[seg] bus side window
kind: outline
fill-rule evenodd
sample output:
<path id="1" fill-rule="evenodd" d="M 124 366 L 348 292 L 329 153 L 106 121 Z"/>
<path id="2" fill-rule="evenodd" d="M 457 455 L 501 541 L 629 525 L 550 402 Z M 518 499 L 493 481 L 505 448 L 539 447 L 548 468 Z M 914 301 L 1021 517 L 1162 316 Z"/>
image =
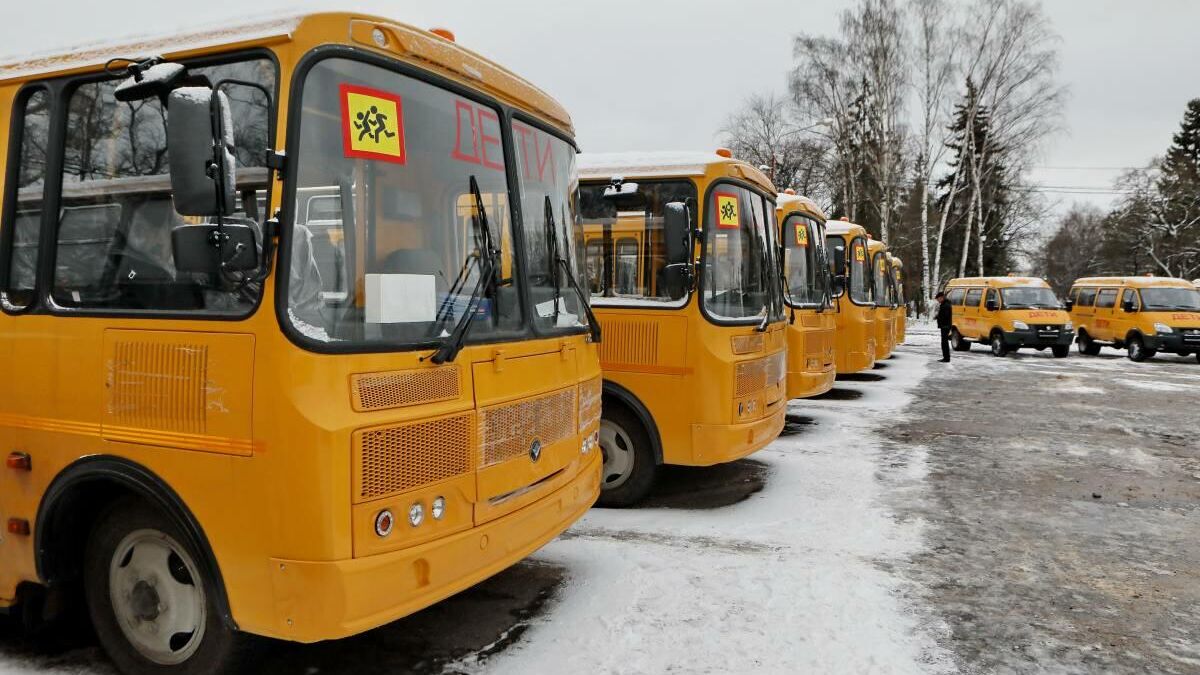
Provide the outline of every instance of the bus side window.
<path id="1" fill-rule="evenodd" d="M 1000 297 L 998 291 L 995 289 L 988 289 L 985 303 L 985 307 L 992 304 L 999 309 L 1000 305 Z"/>
<path id="2" fill-rule="evenodd" d="M 48 135 L 50 119 L 50 97 L 44 89 L 37 89 L 17 103 L 16 116 L 21 120 L 19 161 L 15 168 L 15 180 L 7 180 L 9 193 L 7 203 L 14 205 L 3 227 L 8 256 L 3 291 L 3 301 L 9 308 L 22 309 L 33 303 L 42 214 L 43 187 L 45 179 Z"/>
<path id="3" fill-rule="evenodd" d="M 950 290 L 947 296 L 947 300 L 954 306 L 962 306 L 965 295 L 965 288 L 956 288 L 951 290 Z"/>
<path id="4" fill-rule="evenodd" d="M 1093 307 L 1095 300 L 1097 291 L 1093 288 L 1083 288 L 1079 290 L 1077 304 L 1076 305 L 1080 307 Z"/>
<path id="5" fill-rule="evenodd" d="M 1116 305 L 1117 290 L 1109 288 L 1100 290 L 1098 295 L 1096 296 L 1095 307 L 1105 309 L 1112 308 Z"/>
<path id="6" fill-rule="evenodd" d="M 983 288 L 970 288 L 966 294 L 965 305 L 968 307 L 979 307 L 983 294 Z"/>
<path id="7" fill-rule="evenodd" d="M 1124 307 L 1130 303 L 1135 310 L 1140 308 L 1137 291 L 1131 288 L 1124 289 L 1124 293 L 1121 306 Z"/>

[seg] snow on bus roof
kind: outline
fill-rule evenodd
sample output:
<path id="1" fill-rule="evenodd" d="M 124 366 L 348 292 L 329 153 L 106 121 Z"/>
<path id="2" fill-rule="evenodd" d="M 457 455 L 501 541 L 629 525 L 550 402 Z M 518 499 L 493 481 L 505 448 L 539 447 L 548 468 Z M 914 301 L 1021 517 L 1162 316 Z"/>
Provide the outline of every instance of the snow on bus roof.
<path id="1" fill-rule="evenodd" d="M 578 156 L 577 164 L 581 178 L 610 178 L 614 176 L 636 177 L 694 176 L 705 175 L 708 166 L 714 163 L 733 161 L 713 153 L 660 151 L 662 152 L 651 152 L 584 153 Z"/>
<path id="2" fill-rule="evenodd" d="M 273 15 L 234 25 L 227 22 L 191 27 L 185 31 L 160 32 L 150 35 L 129 35 L 109 41 L 101 41 L 26 55 L 0 55 L 0 81 L 100 65 L 112 58 L 135 58 L 188 51 L 217 45 L 251 41 L 278 36 L 286 36 L 293 32 L 307 13 L 296 13 L 283 16 Z"/>

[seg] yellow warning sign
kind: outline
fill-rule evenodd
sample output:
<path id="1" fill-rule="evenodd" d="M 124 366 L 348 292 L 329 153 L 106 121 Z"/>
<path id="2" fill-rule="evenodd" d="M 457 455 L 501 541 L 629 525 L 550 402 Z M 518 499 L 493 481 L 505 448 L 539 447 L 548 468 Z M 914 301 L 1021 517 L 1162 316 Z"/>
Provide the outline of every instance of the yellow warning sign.
<path id="1" fill-rule="evenodd" d="M 388 161 L 403 164 L 406 160 L 402 102 L 400 97 L 383 91 L 346 84 L 341 84 L 340 89 L 345 156 Z"/>
<path id="2" fill-rule="evenodd" d="M 716 193 L 717 222 L 718 228 L 725 229 L 737 229 L 740 225 L 739 202 L 737 196 L 733 194 Z"/>
<path id="3" fill-rule="evenodd" d="M 855 260 L 858 262 L 865 262 L 865 248 L 859 244 L 854 247 L 855 255 Z"/>
<path id="4" fill-rule="evenodd" d="M 795 241 L 798 246 L 804 247 L 808 247 L 808 238 L 807 227 L 801 223 L 794 224 Z"/>

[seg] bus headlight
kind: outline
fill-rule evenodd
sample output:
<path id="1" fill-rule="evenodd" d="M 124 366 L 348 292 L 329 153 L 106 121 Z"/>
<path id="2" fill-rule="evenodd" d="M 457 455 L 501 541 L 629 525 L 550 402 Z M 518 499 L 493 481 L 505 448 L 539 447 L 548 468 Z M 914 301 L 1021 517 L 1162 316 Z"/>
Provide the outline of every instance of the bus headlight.
<path id="1" fill-rule="evenodd" d="M 411 527 L 417 527 L 422 523 L 424 515 L 424 510 L 423 505 L 419 502 L 415 502 L 410 508 L 408 512 L 408 517 Z"/>
<path id="2" fill-rule="evenodd" d="M 1069 321 L 1063 325 L 1062 330 L 1065 332 L 1072 332 L 1074 328 L 1073 322 Z"/>
<path id="3" fill-rule="evenodd" d="M 1013 330 L 1028 330 L 1029 326 L 1024 322 L 1017 320 L 1013 320 Z"/>
<path id="4" fill-rule="evenodd" d="M 445 498 L 440 496 L 433 500 L 430 513 L 434 520 L 440 520 L 443 518 L 445 511 Z"/>
<path id="5" fill-rule="evenodd" d="M 1155 323 L 1154 328 L 1158 333 L 1167 334 L 1173 333 L 1174 331 L 1172 327 L 1166 324 L 1162 323 Z"/>

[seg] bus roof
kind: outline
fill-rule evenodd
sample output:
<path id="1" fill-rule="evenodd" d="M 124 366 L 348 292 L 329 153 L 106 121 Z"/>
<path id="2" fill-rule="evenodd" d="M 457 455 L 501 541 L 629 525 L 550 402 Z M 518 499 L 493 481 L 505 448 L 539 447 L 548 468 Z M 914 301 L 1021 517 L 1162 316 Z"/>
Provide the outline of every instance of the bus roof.
<path id="1" fill-rule="evenodd" d="M 1022 276 L 1003 276 L 999 277 L 972 277 L 952 279 L 946 287 L 965 286 L 983 286 L 1000 288 L 1023 287 L 1033 286 L 1049 288 L 1048 282 L 1042 278 Z"/>
<path id="2" fill-rule="evenodd" d="M 883 242 L 873 239 L 868 239 L 868 251 L 873 255 L 878 252 L 882 252 L 886 253 L 887 247 Z"/>
<path id="3" fill-rule="evenodd" d="M 108 59 L 159 56 L 176 61 L 212 52 L 213 48 L 266 46 L 289 41 L 309 30 L 319 34 L 337 34 L 348 44 L 400 58 L 410 59 L 451 72 L 453 76 L 522 106 L 526 106 L 573 132 L 570 116 L 558 102 L 527 81 L 489 59 L 429 31 L 381 17 L 355 13 L 330 12 L 291 14 L 238 24 L 212 24 L 200 29 L 149 36 L 132 37 L 107 43 L 95 43 L 39 54 L 17 61 L 0 63 L 0 86 L 31 80 L 101 71 Z M 375 44 L 371 36 L 376 27 L 388 37 L 383 48 Z"/>
<path id="4" fill-rule="evenodd" d="M 1194 288 L 1195 284 L 1184 279 L 1165 277 L 1143 276 L 1120 276 L 1116 277 L 1100 277 L 1082 278 L 1075 281 L 1071 286 L 1130 286 L 1138 288 L 1149 287 L 1163 287 Z"/>
<path id="5" fill-rule="evenodd" d="M 776 206 L 777 210 L 781 216 L 785 216 L 795 212 L 803 213 L 819 220 L 823 222 L 827 220 L 827 216 L 814 201 L 804 196 L 792 194 L 781 193 L 777 195 Z"/>
<path id="6" fill-rule="evenodd" d="M 829 220 L 826 224 L 826 230 L 827 234 L 838 235 L 856 235 L 867 236 L 866 230 L 863 226 L 843 220 Z"/>
<path id="7" fill-rule="evenodd" d="M 585 153 L 578 156 L 577 163 L 581 180 L 604 180 L 619 176 L 628 179 L 671 178 L 675 177 L 732 176 L 743 178 L 774 194 L 776 190 L 768 177 L 759 170 L 739 159 L 725 157 L 712 152 L 653 152 Z"/>
<path id="8" fill-rule="evenodd" d="M 893 268 L 898 268 L 903 269 L 903 263 L 901 258 L 893 254 L 889 253 L 889 259 Z"/>

